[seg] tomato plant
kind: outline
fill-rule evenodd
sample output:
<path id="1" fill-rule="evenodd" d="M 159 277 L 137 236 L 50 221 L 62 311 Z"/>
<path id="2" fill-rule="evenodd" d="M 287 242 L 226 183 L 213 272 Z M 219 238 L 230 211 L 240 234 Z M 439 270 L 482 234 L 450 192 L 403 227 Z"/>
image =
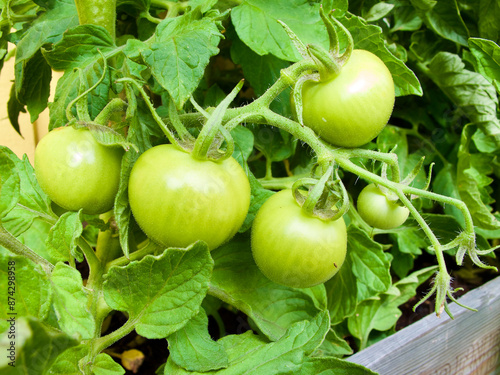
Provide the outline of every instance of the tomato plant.
<path id="1" fill-rule="evenodd" d="M 258 212 L 252 227 L 252 253 L 257 265 L 264 275 L 273 281 L 286 286 L 301 288 L 311 287 L 325 282 L 335 275 L 343 264 L 346 255 L 347 243 L 347 232 L 343 218 L 332 221 L 327 221 L 304 213 L 294 198 L 291 190 L 285 189 L 275 194 L 265 202 Z"/>
<path id="2" fill-rule="evenodd" d="M 120 147 L 109 147 L 99 144 L 88 129 L 83 128 L 77 129 L 69 126 L 54 129 L 41 140 L 36 149 L 35 156 L 35 171 L 38 182 L 46 194 L 58 205 L 68 210 L 77 211 L 82 209 L 84 213 L 93 214 L 99 214 L 109 211 L 113 206 L 120 179 L 120 168 L 123 151 Z"/>
<path id="3" fill-rule="evenodd" d="M 407 207 L 401 205 L 396 201 L 391 200 L 374 184 L 368 184 L 359 194 L 357 202 L 357 210 L 364 221 L 375 228 L 384 229 L 392 229 L 400 226 L 406 221 L 409 215 L 409 211 Z"/>
<path id="4" fill-rule="evenodd" d="M 395 101 L 394 84 L 391 73 L 380 59 L 371 52 L 363 50 L 353 50 L 349 60 L 340 68 L 340 72 L 327 80 L 318 82 L 310 81 L 305 82 L 303 89 L 303 114 L 304 124 L 314 130 L 324 139 L 333 145 L 343 147 L 359 147 L 373 140 L 385 127 L 391 115 Z"/>
<path id="5" fill-rule="evenodd" d="M 235 235 L 246 217 L 250 202 L 250 188 L 247 177 L 239 164 L 232 157 L 221 162 L 197 160 L 189 153 L 182 151 L 171 145 L 161 145 L 152 148 L 142 154 L 134 165 L 130 177 L 128 191 L 130 204 L 134 217 L 146 234 L 165 246 L 176 247 L 186 247 L 198 240 L 204 240 L 212 250 Z"/>

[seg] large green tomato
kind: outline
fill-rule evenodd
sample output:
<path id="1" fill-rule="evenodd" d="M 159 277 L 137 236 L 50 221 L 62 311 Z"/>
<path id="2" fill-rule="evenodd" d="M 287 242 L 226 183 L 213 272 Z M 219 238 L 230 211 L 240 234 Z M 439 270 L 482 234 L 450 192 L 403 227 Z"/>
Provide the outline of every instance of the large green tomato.
<path id="1" fill-rule="evenodd" d="M 103 146 L 96 141 L 89 130 L 85 128 L 76 129 L 70 126 L 53 129 L 39 143 L 36 148 L 34 164 L 36 177 L 43 191 L 57 204 L 65 209 L 75 211 L 82 209 L 87 214 L 99 214 L 109 211 L 113 206 L 115 197 L 118 190 L 120 178 L 121 160 L 124 152 L 122 148 Z"/>
<path id="2" fill-rule="evenodd" d="M 257 265 L 264 275 L 274 282 L 287 286 L 301 288 L 310 287 L 325 282 L 335 275 L 343 264 L 346 255 L 347 243 L 347 235 L 345 223 L 343 218 L 333 221 L 325 221 L 309 215 L 302 210 L 293 197 L 291 190 L 287 189 L 279 192 L 270 197 L 259 210 L 253 223 L 251 239 L 251 244 L 253 256 Z"/>
<path id="3" fill-rule="evenodd" d="M 400 205 L 396 202 L 389 200 L 375 184 L 369 184 L 361 191 L 358 197 L 357 204 L 358 212 L 363 220 L 368 224 L 376 228 L 389 230 L 398 227 L 406 221 L 409 215 L 409 211 L 408 208 Z"/>
<path id="4" fill-rule="evenodd" d="M 232 157 L 220 162 L 197 160 L 189 153 L 180 150 L 171 144 L 153 147 L 141 155 L 134 165 L 130 177 L 128 189 L 130 206 L 137 223 L 150 238 L 167 247 L 186 247 L 198 240 L 206 241 L 210 249 L 214 249 L 233 237 L 241 226 L 247 214 L 250 202 L 250 186 L 246 175 L 241 166 Z"/>
<path id="5" fill-rule="evenodd" d="M 303 120 L 305 125 L 311 128 L 321 137 L 333 145 L 343 147 L 359 147 L 373 140 L 383 129 L 391 116 L 395 100 L 394 83 L 390 72 L 383 62 L 376 55 L 364 50 L 353 50 L 350 58 L 336 77 L 324 82 L 307 81 L 303 87 Z"/>

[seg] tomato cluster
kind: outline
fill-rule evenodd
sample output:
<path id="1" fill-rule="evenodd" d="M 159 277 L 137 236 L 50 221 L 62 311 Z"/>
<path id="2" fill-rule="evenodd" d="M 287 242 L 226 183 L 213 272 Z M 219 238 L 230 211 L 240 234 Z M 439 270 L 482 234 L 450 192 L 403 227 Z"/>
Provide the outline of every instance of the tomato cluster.
<path id="1" fill-rule="evenodd" d="M 150 148 L 139 157 L 132 168 L 128 183 L 128 197 L 133 216 L 140 227 L 148 237 L 165 247 L 186 247 L 198 240 L 206 242 L 210 249 L 215 249 L 233 237 L 241 227 L 248 213 L 251 197 L 251 187 L 243 169 L 233 157 L 215 161 L 199 157 L 171 143 Z M 251 234 L 252 253 L 258 267 L 270 280 L 291 287 L 306 288 L 325 282 L 337 273 L 345 260 L 347 248 L 347 231 L 343 218 L 326 220 L 309 213 L 298 204 L 291 190 L 282 190 L 270 197 L 259 210 L 254 221 Z M 355 50 L 338 75 L 325 82 L 307 81 L 303 88 L 303 115 L 304 123 L 333 145 L 344 147 L 358 147 L 370 141 L 380 133 L 390 117 L 394 103 L 394 86 L 390 72 L 379 58 L 367 51 Z M 35 172 L 41 187 L 54 202 L 68 210 L 81 210 L 89 214 L 100 214 L 111 210 L 120 184 L 121 160 L 124 152 L 121 148 L 104 146 L 96 141 L 89 129 L 68 126 L 51 131 L 38 145 L 35 155 Z M 359 195 L 357 206 L 359 214 L 368 224 L 381 229 L 390 229 L 401 225 L 408 216 L 408 209 L 388 199 L 374 184 L 367 186 Z"/>

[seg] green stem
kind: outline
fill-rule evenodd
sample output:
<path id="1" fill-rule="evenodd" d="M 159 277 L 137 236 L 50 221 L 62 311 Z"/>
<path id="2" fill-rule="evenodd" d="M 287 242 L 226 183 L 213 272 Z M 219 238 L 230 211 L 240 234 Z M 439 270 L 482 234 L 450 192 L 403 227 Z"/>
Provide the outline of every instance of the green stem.
<path id="1" fill-rule="evenodd" d="M 118 98 L 114 98 L 105 106 L 99 114 L 95 117 L 94 122 L 98 124 L 106 126 L 109 120 L 113 114 L 117 112 L 124 111 L 127 109 L 127 104 L 122 99 Z"/>
<path id="2" fill-rule="evenodd" d="M 301 178 L 309 177 L 309 174 L 304 174 L 302 175 L 296 175 L 288 177 L 262 178 L 258 179 L 259 183 L 266 189 L 275 190 L 290 189 L 294 183 L 296 181 Z"/>
<path id="3" fill-rule="evenodd" d="M 130 333 L 134 329 L 135 325 L 135 321 L 128 320 L 125 324 L 116 330 L 106 335 L 96 339 L 92 340 L 90 345 L 91 347 L 91 352 L 90 354 L 91 358 L 95 358 L 99 353 Z"/>
<path id="4" fill-rule="evenodd" d="M 130 254 L 129 257 L 122 256 L 107 263 L 105 268 L 106 272 L 112 267 L 117 266 L 124 266 L 128 264 L 133 261 L 142 259 L 147 255 L 154 254 L 159 247 L 155 242 L 150 241 L 146 246 Z"/>
<path id="5" fill-rule="evenodd" d="M 17 255 L 25 257 L 29 259 L 35 263 L 40 265 L 44 270 L 48 274 L 50 274 L 54 267 L 54 265 L 36 253 L 31 249 L 27 246 L 21 242 L 8 231 L 7 231 L 0 222 L 0 245 L 4 247 L 8 250 Z"/>
<path id="6" fill-rule="evenodd" d="M 75 0 L 80 24 L 82 25 L 86 24 L 90 24 L 104 27 L 109 33 L 114 40 L 116 36 L 115 28 L 116 30 L 116 0 Z"/>

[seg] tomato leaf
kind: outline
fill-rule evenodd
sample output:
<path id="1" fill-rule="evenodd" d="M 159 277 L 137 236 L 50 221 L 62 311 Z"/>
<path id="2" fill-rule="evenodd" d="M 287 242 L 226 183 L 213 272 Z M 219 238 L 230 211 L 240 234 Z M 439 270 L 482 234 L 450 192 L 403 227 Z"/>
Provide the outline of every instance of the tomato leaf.
<path id="1" fill-rule="evenodd" d="M 431 78 L 450 99 L 456 105 L 463 111 L 465 115 L 487 135 L 492 138 L 496 145 L 500 148 L 500 122 L 497 117 L 497 112 L 498 100 L 495 89 L 481 74 L 465 69 L 465 66 L 459 56 L 446 52 L 439 52 L 432 60 L 428 66 L 428 73 Z"/>
<path id="2" fill-rule="evenodd" d="M 500 93 L 500 46 L 493 41 L 477 38 L 469 38 L 469 45 L 471 52 L 475 58 L 477 63 L 476 66 L 476 70 L 484 76 L 488 81 L 494 85 L 498 93 Z"/>
<path id="3" fill-rule="evenodd" d="M 54 70 L 68 70 L 84 66 L 95 60 L 100 58 L 99 51 L 105 55 L 113 51 L 116 47 L 110 35 L 104 27 L 91 25 L 80 25 L 69 29 L 63 34 L 62 39 L 53 45 L 45 45 L 42 49 L 43 56 Z"/>
<path id="4" fill-rule="evenodd" d="M 229 362 L 229 368 L 217 371 L 218 375 L 228 374 L 257 373 L 273 375 L 283 374 L 283 368 L 288 369 L 287 373 L 295 373 L 300 370 L 304 359 L 320 344 L 329 328 L 329 318 L 327 312 L 320 312 L 313 319 L 300 321 L 292 325 L 278 341 L 270 343 L 249 331 L 239 335 L 229 335 L 219 340 L 228 354 Z M 202 374 L 199 372 L 189 372 L 176 365 L 171 356 L 166 363 L 165 374 Z"/>
<path id="5" fill-rule="evenodd" d="M 16 355 L 15 366 L 9 366 L 5 363 L 2 369 L 2 374 L 10 375 L 19 374 L 19 368 L 23 368 L 23 375 L 34 375 L 45 374 L 45 371 L 51 367 L 57 357 L 67 349 L 76 345 L 77 341 L 73 339 L 63 332 L 54 329 L 43 324 L 33 319 L 20 318 L 16 323 L 20 338 L 18 342 L 16 339 Z M 5 355 L 2 361 L 8 360 Z M 3 363 L 0 362 L 0 369 Z"/>
<path id="6" fill-rule="evenodd" d="M 147 256 L 139 261 L 135 261 L 124 267 L 112 267 L 106 275 L 106 280 L 103 285 L 105 300 L 112 309 L 128 312 L 131 320 L 135 322 L 135 330 L 141 335 L 148 338 L 164 338 L 182 328 L 197 313 L 208 288 L 208 282 L 213 265 L 208 248 L 204 243 L 198 242 L 186 249 L 168 249 L 158 256 Z"/>
<path id="7" fill-rule="evenodd" d="M 0 276 L 0 285 L 6 293 L 5 302 L 0 305 L 0 316 L 3 321 L 13 317 L 17 318 L 25 316 L 30 316 L 38 319 L 42 321 L 46 318 L 50 308 L 52 290 L 46 275 L 39 266 L 24 257 L 14 256 L 0 247 L 0 263 L 1 267 Z M 9 277 L 8 272 L 9 268 L 15 271 L 15 289 L 9 286 Z M 15 301 L 15 304 L 8 304 L 9 300 Z M 13 269 L 12 264 L 8 262 L 14 262 Z M 7 299 L 8 295 L 13 299 Z"/>
<path id="8" fill-rule="evenodd" d="M 121 366 L 109 355 L 105 353 L 99 353 L 96 357 L 94 362 L 92 366 L 92 372 L 96 375 L 122 375 L 126 373 L 125 369 Z"/>
<path id="9" fill-rule="evenodd" d="M 94 318 L 87 307 L 87 296 L 84 290 L 82 277 L 79 271 L 63 263 L 58 262 L 51 274 L 50 281 L 52 286 L 53 300 L 53 304 L 58 320 L 60 328 L 70 336 L 80 339 L 89 339 L 93 337 L 95 329 L 95 323 Z"/>
<path id="10" fill-rule="evenodd" d="M 151 72 L 160 85 L 168 91 L 178 108 L 182 107 L 196 88 L 202 77 L 211 57 L 219 52 L 217 46 L 222 36 L 219 30 L 219 20 L 215 17 L 203 17 L 198 8 L 180 17 L 164 19 L 156 29 L 149 48 L 143 50 L 142 55 Z"/>
<path id="11" fill-rule="evenodd" d="M 11 160 L 11 151 L 7 148 L 3 146 L 0 146 L 0 219 L 9 213 L 18 203 L 20 194 L 20 179 L 13 160 Z"/>
<path id="12" fill-rule="evenodd" d="M 492 40 L 496 42 L 500 41 L 500 28 L 497 21 L 500 17 L 500 6 L 497 1 L 491 0 L 484 0 L 479 2 L 479 16 L 478 25 L 479 33 L 482 38 L 486 38 Z"/>
<path id="13" fill-rule="evenodd" d="M 361 348 L 366 347 L 370 333 L 373 329 L 381 331 L 386 331 L 394 327 L 398 319 L 402 313 L 398 307 L 407 301 L 416 294 L 416 288 L 434 274 L 437 269 L 436 265 L 416 271 L 405 278 L 400 280 L 393 285 L 385 292 L 374 299 L 369 299 L 360 303 L 356 309 L 356 313 L 348 318 L 348 323 L 349 331 L 357 338 L 361 341 Z"/>
<path id="14" fill-rule="evenodd" d="M 326 308 L 326 298 L 322 284 L 312 288 L 298 289 L 282 286 L 272 282 L 261 273 L 254 262 L 251 253 L 249 239 L 242 236 L 235 238 L 227 244 L 220 247 L 212 252 L 215 263 L 214 271 L 210 284 L 210 293 L 225 302 L 230 304 L 248 315 L 265 335 L 273 340 L 279 339 L 290 325 L 304 319 L 310 319 Z"/>
<path id="15" fill-rule="evenodd" d="M 56 223 L 50 230 L 46 242 L 46 248 L 52 259 L 63 262 L 68 261 L 74 256 L 79 262 L 83 262 L 83 255 L 80 249 L 77 248 L 77 241 L 83 230 L 80 213 L 78 212 L 67 212 L 60 216 L 60 217 Z"/>
<path id="16" fill-rule="evenodd" d="M 233 8 L 231 15 L 231 19 L 239 38 L 249 47 L 260 56 L 271 54 L 282 60 L 289 61 L 297 61 L 301 58 L 284 29 L 277 21 L 279 20 L 287 24 L 305 44 L 312 43 L 328 46 L 328 38 L 319 15 L 319 9 L 318 4 L 313 4 L 304 0 L 281 1 L 248 0 Z M 266 32 L 256 32 L 256 30 L 266 30 Z"/>
<path id="17" fill-rule="evenodd" d="M 229 363 L 228 356 L 222 344 L 212 340 L 208 331 L 208 318 L 204 309 L 200 309 L 199 313 L 194 317 L 182 328 L 167 338 L 170 355 L 175 364 L 187 370 L 192 371 L 206 372 L 228 367 Z"/>

